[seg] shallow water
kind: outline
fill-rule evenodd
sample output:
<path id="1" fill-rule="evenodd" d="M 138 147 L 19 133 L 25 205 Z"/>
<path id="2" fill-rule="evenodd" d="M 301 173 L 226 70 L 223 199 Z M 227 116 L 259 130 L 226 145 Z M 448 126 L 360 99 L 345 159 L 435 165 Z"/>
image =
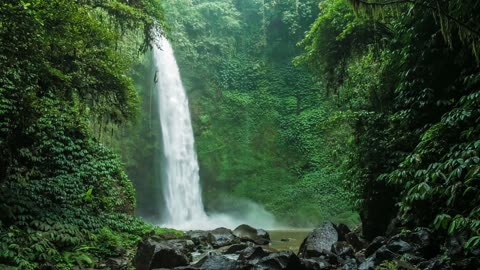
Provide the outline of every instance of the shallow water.
<path id="1" fill-rule="evenodd" d="M 285 250 L 289 250 L 297 253 L 301 244 L 306 237 L 313 229 L 285 229 L 283 230 L 268 230 L 272 243 L 269 247 L 280 251 Z M 289 241 L 282 241 L 282 239 L 287 240 Z"/>

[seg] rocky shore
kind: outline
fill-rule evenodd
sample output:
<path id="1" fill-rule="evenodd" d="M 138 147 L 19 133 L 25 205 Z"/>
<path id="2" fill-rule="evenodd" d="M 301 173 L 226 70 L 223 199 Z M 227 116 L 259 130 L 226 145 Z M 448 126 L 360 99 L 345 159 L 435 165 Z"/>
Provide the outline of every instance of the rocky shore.
<path id="1" fill-rule="evenodd" d="M 368 243 L 357 233 L 351 231 L 346 225 L 327 222 L 315 229 L 305 238 L 297 253 L 290 251 L 278 251 L 269 247 L 270 235 L 264 230 L 253 228 L 247 225 L 242 225 L 232 231 L 222 227 L 211 231 L 188 231 L 183 237 L 173 236 L 146 236 L 138 245 L 137 252 L 133 260 L 133 266 L 138 270 L 166 269 L 189 270 L 260 270 L 264 269 L 283 270 L 331 270 L 394 270 L 398 269 L 413 270 L 471 270 L 480 269 L 480 251 L 464 251 L 463 246 L 464 240 L 459 234 L 446 238 L 437 237 L 428 228 L 419 228 L 415 231 L 402 232 L 388 237 L 377 237 Z M 126 269 L 126 262 L 112 260 L 109 266 L 114 270 Z"/>

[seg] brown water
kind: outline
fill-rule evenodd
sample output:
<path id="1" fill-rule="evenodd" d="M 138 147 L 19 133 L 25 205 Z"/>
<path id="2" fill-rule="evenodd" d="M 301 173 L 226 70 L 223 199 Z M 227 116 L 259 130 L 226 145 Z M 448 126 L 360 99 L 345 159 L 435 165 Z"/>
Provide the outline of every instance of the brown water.
<path id="1" fill-rule="evenodd" d="M 283 250 L 289 250 L 297 253 L 300 246 L 303 241 L 306 237 L 313 229 L 285 229 L 283 230 L 269 230 L 268 232 L 270 236 L 271 240 L 271 244 L 269 247 L 280 251 Z M 287 241 L 281 241 L 284 240 L 289 240 Z"/>

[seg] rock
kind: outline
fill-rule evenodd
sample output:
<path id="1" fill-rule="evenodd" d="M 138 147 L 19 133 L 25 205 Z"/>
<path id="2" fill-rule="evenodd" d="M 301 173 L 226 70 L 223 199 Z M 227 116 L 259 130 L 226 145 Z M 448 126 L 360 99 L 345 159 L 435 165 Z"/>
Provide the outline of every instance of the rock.
<path id="1" fill-rule="evenodd" d="M 366 258 L 365 254 L 365 250 L 361 250 L 355 253 L 355 257 L 358 263 L 362 263 L 364 262 Z"/>
<path id="2" fill-rule="evenodd" d="M 237 264 L 237 262 L 224 256 L 216 254 L 210 254 L 212 255 L 208 255 L 200 260 L 199 262 L 195 264 L 195 267 L 197 267 L 197 269 L 204 270 L 234 270 L 238 269 Z"/>
<path id="3" fill-rule="evenodd" d="M 353 248 L 353 247 L 346 242 L 344 241 L 338 241 L 340 242 L 336 242 L 332 247 L 331 251 L 335 254 L 345 259 L 345 258 L 350 257 L 354 257 L 355 255 Z"/>
<path id="4" fill-rule="evenodd" d="M 189 264 L 190 260 L 183 252 L 170 246 L 165 243 L 152 238 L 148 238 L 143 240 L 139 243 L 136 255 L 133 261 L 133 264 L 137 270 L 148 270 L 156 268 L 173 268 L 179 266 L 184 266 Z"/>
<path id="5" fill-rule="evenodd" d="M 344 262 L 342 267 L 339 269 L 344 270 L 356 270 L 358 269 L 356 261 L 354 258 L 349 258 Z"/>
<path id="6" fill-rule="evenodd" d="M 368 246 L 365 251 L 365 255 L 366 257 L 370 257 L 376 250 L 385 244 L 386 240 L 386 238 L 381 236 L 379 236 L 373 239 L 373 240 Z"/>
<path id="7" fill-rule="evenodd" d="M 293 252 L 289 251 L 281 251 L 283 252 L 272 253 L 265 257 L 261 259 L 254 265 L 255 269 L 261 268 L 259 269 L 280 270 L 298 270 L 302 269 L 302 265 L 300 259 Z"/>
<path id="8" fill-rule="evenodd" d="M 190 253 L 190 252 L 194 251 L 195 247 L 195 243 L 191 240 L 177 239 L 173 240 L 170 240 L 166 241 L 167 244 L 172 247 L 181 251 L 186 254 Z"/>
<path id="9" fill-rule="evenodd" d="M 185 233 L 187 237 L 188 237 L 197 245 L 207 245 L 208 241 L 208 236 L 209 232 L 207 231 L 202 231 L 196 230 L 198 231 L 189 231 Z"/>
<path id="10" fill-rule="evenodd" d="M 208 237 L 207 239 L 210 244 L 215 248 L 217 248 L 234 244 L 239 243 L 239 239 L 233 234 L 231 230 L 222 227 L 211 231 L 208 233 Z"/>
<path id="11" fill-rule="evenodd" d="M 375 252 L 373 256 L 375 264 L 378 265 L 385 261 L 390 261 L 394 259 L 394 258 L 398 255 L 394 253 L 385 246 L 382 246 Z"/>
<path id="12" fill-rule="evenodd" d="M 398 254 L 404 254 L 412 251 L 413 249 L 413 247 L 408 243 L 402 240 L 395 240 L 388 242 L 388 243 L 386 247 L 391 251 Z"/>
<path id="13" fill-rule="evenodd" d="M 480 258 L 476 257 L 471 257 L 473 258 L 467 258 L 459 261 L 454 264 L 456 265 L 451 265 L 455 268 L 453 269 L 463 270 L 480 269 Z"/>
<path id="14" fill-rule="evenodd" d="M 319 258 L 316 258 L 312 259 L 301 259 L 302 266 L 307 270 L 319 270 L 326 269 L 330 268 L 331 265 L 326 261 Z"/>
<path id="15" fill-rule="evenodd" d="M 256 243 L 254 244 L 262 245 L 266 245 L 270 243 L 271 242 L 269 234 L 265 230 L 261 229 L 256 229 L 248 225 L 244 224 L 238 226 L 233 232 L 234 235 L 238 237 L 243 241 L 250 241 Z"/>
<path id="16" fill-rule="evenodd" d="M 282 242 L 288 242 L 291 240 L 288 238 L 283 238 L 279 240 Z"/>
<path id="17" fill-rule="evenodd" d="M 246 262 L 249 262 L 256 261 L 269 255 L 272 252 L 265 251 L 262 247 L 258 246 L 254 246 L 256 247 L 249 247 L 243 250 L 240 254 L 238 260 Z M 254 264 L 254 263 L 255 262 L 251 263 Z"/>
<path id="18" fill-rule="evenodd" d="M 450 257 L 454 257 L 461 256 L 463 252 L 465 243 L 465 239 L 464 236 L 458 233 L 454 233 L 454 234 L 448 236 L 446 243 L 447 252 Z"/>
<path id="19" fill-rule="evenodd" d="M 417 265 L 418 268 L 424 270 L 452 270 L 452 269 L 448 263 L 442 260 L 444 259 L 441 258 L 434 258 L 430 260 L 429 261 L 423 262 Z"/>
<path id="20" fill-rule="evenodd" d="M 425 257 L 423 258 L 429 259 L 435 257 L 440 252 L 439 246 L 434 239 L 430 230 L 426 228 L 419 228 L 414 232 L 406 233 L 402 234 L 398 234 L 392 237 L 390 241 L 398 240 L 402 240 L 408 243 L 415 249 L 411 252 L 415 254 L 415 255 Z"/>
<path id="21" fill-rule="evenodd" d="M 125 258 L 108 258 L 107 260 L 106 267 L 107 267 L 112 270 L 127 270 L 128 268 L 129 260 Z"/>
<path id="22" fill-rule="evenodd" d="M 366 245 L 364 241 L 360 240 L 358 236 L 353 232 L 351 232 L 345 235 L 345 241 L 351 245 L 354 249 L 356 251 L 362 250 Z"/>
<path id="23" fill-rule="evenodd" d="M 374 270 L 375 268 L 375 264 L 374 259 L 373 257 L 369 257 L 363 262 L 359 265 L 358 270 Z"/>
<path id="24" fill-rule="evenodd" d="M 300 247 L 299 252 L 299 256 L 302 258 L 307 258 L 318 257 L 323 254 L 327 251 L 330 251 L 333 244 L 335 244 L 338 240 L 338 234 L 333 223 L 327 222 L 322 224 L 319 228 L 317 228 L 306 237 Z"/>
<path id="25" fill-rule="evenodd" d="M 247 244 L 241 243 L 240 244 L 236 244 L 228 246 L 223 247 L 218 250 L 224 254 L 232 254 L 237 253 L 247 248 L 248 246 Z"/>
<path id="26" fill-rule="evenodd" d="M 351 231 L 348 227 L 347 225 L 341 223 L 336 226 L 336 227 L 338 235 L 338 240 L 341 241 L 346 241 L 346 235 L 350 233 L 351 233 Z"/>

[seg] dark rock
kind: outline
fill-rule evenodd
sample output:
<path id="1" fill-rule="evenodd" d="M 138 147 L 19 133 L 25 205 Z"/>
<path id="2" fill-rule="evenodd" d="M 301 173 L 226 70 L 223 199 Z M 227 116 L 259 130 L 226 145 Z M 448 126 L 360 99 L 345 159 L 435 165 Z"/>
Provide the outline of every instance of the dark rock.
<path id="1" fill-rule="evenodd" d="M 240 244 L 236 244 L 228 246 L 223 247 L 218 250 L 224 254 L 232 254 L 237 253 L 247 248 L 248 246 L 247 244 L 241 243 Z"/>
<path id="2" fill-rule="evenodd" d="M 307 270 L 317 270 L 328 269 L 331 265 L 326 261 L 319 258 L 315 258 L 313 259 L 301 259 L 302 266 Z"/>
<path id="3" fill-rule="evenodd" d="M 112 270 L 124 270 L 128 269 L 129 260 L 125 258 L 108 258 L 107 260 L 106 267 L 107 267 Z"/>
<path id="4" fill-rule="evenodd" d="M 355 257 L 358 263 L 362 263 L 364 262 L 366 258 L 365 254 L 365 250 L 361 250 L 355 253 Z"/>
<path id="5" fill-rule="evenodd" d="M 356 259 L 350 258 L 345 261 L 340 269 L 343 270 L 356 270 L 358 269 L 357 264 L 355 260 Z"/>
<path id="6" fill-rule="evenodd" d="M 279 241 L 285 242 L 289 242 L 291 240 L 288 238 L 283 238 Z"/>
<path id="7" fill-rule="evenodd" d="M 465 270 L 480 269 L 480 258 L 476 257 L 471 257 L 473 258 L 469 258 L 463 259 L 455 263 L 455 265 L 452 265 L 454 269 L 461 270 Z"/>
<path id="8" fill-rule="evenodd" d="M 238 226 L 233 232 L 234 235 L 238 237 L 243 241 L 250 241 L 256 243 L 254 244 L 262 245 L 266 245 L 270 243 L 271 242 L 269 234 L 264 230 L 260 229 L 256 229 L 248 225 L 244 224 Z"/>
<path id="9" fill-rule="evenodd" d="M 423 262 L 417 265 L 418 268 L 424 270 L 452 270 L 452 269 L 448 263 L 442 259 L 440 258 L 434 258 L 428 261 L 424 262 Z"/>
<path id="10" fill-rule="evenodd" d="M 398 254 L 404 254 L 412 251 L 413 249 L 413 247 L 408 243 L 402 240 L 393 240 L 388 243 L 386 247 L 391 251 Z"/>
<path id="11" fill-rule="evenodd" d="M 239 239 L 233 234 L 231 230 L 221 227 L 223 228 L 218 228 L 209 232 L 208 235 L 208 241 L 213 247 L 217 248 L 234 244 L 239 243 Z"/>
<path id="12" fill-rule="evenodd" d="M 408 243 L 415 249 L 411 252 L 416 255 L 421 256 L 428 259 L 435 257 L 440 252 L 439 245 L 435 240 L 430 230 L 426 228 L 419 228 L 414 232 L 400 234 L 393 236 L 390 241 L 398 240 L 402 240 Z"/>
<path id="13" fill-rule="evenodd" d="M 351 245 L 355 250 L 356 251 L 358 251 L 364 248 L 365 248 L 366 244 L 364 241 L 360 240 L 358 236 L 353 232 L 351 232 L 345 235 L 345 241 Z"/>
<path id="14" fill-rule="evenodd" d="M 346 235 L 350 233 L 351 233 L 351 231 L 347 225 L 341 223 L 336 226 L 336 227 L 338 235 L 338 240 L 341 241 L 346 241 Z"/>
<path id="15" fill-rule="evenodd" d="M 403 254 L 399 259 L 399 261 L 407 262 L 411 264 L 416 265 L 424 261 L 425 261 L 425 259 L 421 257 L 414 255 L 415 254 L 405 253 L 407 254 Z"/>
<path id="16" fill-rule="evenodd" d="M 195 245 L 195 244 L 192 240 L 176 239 L 174 240 L 170 240 L 166 241 L 167 244 L 172 247 L 181 251 L 186 254 L 190 253 L 190 252 L 194 251 Z"/>
<path id="17" fill-rule="evenodd" d="M 372 257 L 373 257 L 376 265 L 380 264 L 384 261 L 390 261 L 394 259 L 397 255 L 386 247 L 387 246 L 382 246 L 376 251 Z"/>
<path id="18" fill-rule="evenodd" d="M 446 243 L 447 252 L 450 257 L 456 257 L 461 256 L 464 250 L 465 242 L 465 238 L 462 234 L 458 233 L 454 233 L 454 234 L 448 236 Z"/>
<path id="19" fill-rule="evenodd" d="M 327 251 L 330 251 L 333 244 L 335 244 L 338 240 L 338 234 L 333 223 L 327 222 L 322 224 L 319 228 L 317 228 L 306 237 L 300 247 L 299 252 L 299 256 L 302 258 L 307 258 L 318 257 L 323 254 Z"/>
<path id="20" fill-rule="evenodd" d="M 246 262 L 248 261 L 249 262 L 256 261 L 269 255 L 272 252 L 265 251 L 262 247 L 258 246 L 254 246 L 256 247 L 249 247 L 245 249 L 241 252 L 239 257 L 238 260 Z"/>
<path id="21" fill-rule="evenodd" d="M 137 270 L 149 270 L 155 268 L 173 268 L 179 266 L 183 266 L 188 265 L 190 261 L 188 257 L 183 253 L 179 250 L 172 247 L 168 245 L 164 242 L 161 242 L 156 239 L 148 238 L 143 240 L 139 243 L 136 255 L 133 261 L 133 264 Z"/>
<path id="22" fill-rule="evenodd" d="M 375 251 L 386 243 L 386 238 L 381 236 L 379 236 L 373 239 L 373 240 L 368 246 L 365 251 L 365 255 L 366 257 L 370 257 Z"/>
<path id="23" fill-rule="evenodd" d="M 331 251 L 335 254 L 343 258 L 350 257 L 354 257 L 355 255 L 353 247 L 346 242 L 342 241 L 339 241 L 334 244 Z"/>
<path id="24" fill-rule="evenodd" d="M 194 266 L 201 270 L 234 270 L 238 269 L 237 262 L 224 256 L 216 254 L 212 254 L 207 256 L 202 259 L 197 263 Z"/>
<path id="25" fill-rule="evenodd" d="M 375 264 L 374 259 L 373 257 L 369 257 L 363 262 L 359 265 L 358 270 L 374 270 L 375 268 Z"/>
<path id="26" fill-rule="evenodd" d="M 289 251 L 281 251 L 283 252 L 272 253 L 265 257 L 259 260 L 255 265 L 255 270 L 259 267 L 264 269 L 275 270 L 298 270 L 302 269 L 302 265 L 300 259 L 293 252 Z"/>
<path id="27" fill-rule="evenodd" d="M 208 241 L 208 236 L 209 232 L 207 231 L 202 231 L 196 230 L 198 231 L 189 231 L 185 233 L 187 237 L 188 237 L 197 245 L 206 245 Z"/>

